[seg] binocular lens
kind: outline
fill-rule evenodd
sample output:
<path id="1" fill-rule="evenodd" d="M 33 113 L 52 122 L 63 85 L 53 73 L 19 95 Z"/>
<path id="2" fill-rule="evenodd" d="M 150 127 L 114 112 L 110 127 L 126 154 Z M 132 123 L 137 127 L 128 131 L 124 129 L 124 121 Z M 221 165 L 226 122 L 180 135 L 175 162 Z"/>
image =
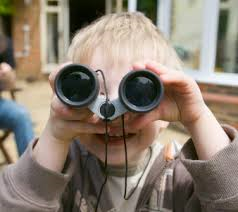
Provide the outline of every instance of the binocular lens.
<path id="1" fill-rule="evenodd" d="M 153 81 L 148 78 L 140 76 L 138 76 L 127 81 L 126 85 L 125 86 L 125 95 L 128 101 L 132 104 L 139 107 L 144 107 L 149 105 L 152 104 L 156 97 L 156 90 L 157 90 Z"/>
<path id="2" fill-rule="evenodd" d="M 70 74 L 62 78 L 62 91 L 65 97 L 69 99 L 70 101 L 74 101 L 78 102 L 80 101 L 84 101 L 89 97 L 92 92 L 94 88 L 94 84 L 91 78 L 86 74 L 82 72 L 73 72 L 75 73 L 70 73 Z"/>
<path id="3" fill-rule="evenodd" d="M 87 67 L 77 64 L 72 64 L 67 66 L 62 69 L 61 70 L 56 77 L 55 82 L 55 90 L 57 95 L 62 102 L 71 106 L 80 107 L 85 106 L 89 104 L 93 101 L 94 101 L 98 94 L 99 90 L 99 84 L 98 82 L 96 73 Z"/>
<path id="4" fill-rule="evenodd" d="M 132 71 L 127 74 L 122 80 L 120 84 L 119 91 L 119 96 L 121 101 L 128 110 L 134 112 L 147 112 L 153 109 L 158 106 L 162 98 L 163 94 L 163 86 L 158 76 L 152 72 L 148 70 L 138 70 L 136 71 Z"/>

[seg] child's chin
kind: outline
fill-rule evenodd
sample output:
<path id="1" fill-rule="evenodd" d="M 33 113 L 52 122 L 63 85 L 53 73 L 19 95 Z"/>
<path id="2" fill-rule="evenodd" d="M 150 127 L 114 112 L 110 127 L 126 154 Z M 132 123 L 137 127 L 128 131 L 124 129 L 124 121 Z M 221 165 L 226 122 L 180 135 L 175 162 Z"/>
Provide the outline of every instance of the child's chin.
<path id="1" fill-rule="evenodd" d="M 111 166 L 120 166 L 125 165 L 125 157 L 124 153 L 120 154 L 121 153 L 114 154 L 110 154 L 109 152 L 107 159 L 107 164 Z M 105 163 L 105 157 L 103 156 L 99 158 L 102 163 Z"/>
<path id="2" fill-rule="evenodd" d="M 124 166 L 125 164 L 125 160 L 124 159 L 122 160 L 118 159 L 120 160 L 116 159 L 110 159 L 112 160 L 108 160 L 108 165 L 113 166 Z M 103 163 L 105 162 L 104 160 Z"/>

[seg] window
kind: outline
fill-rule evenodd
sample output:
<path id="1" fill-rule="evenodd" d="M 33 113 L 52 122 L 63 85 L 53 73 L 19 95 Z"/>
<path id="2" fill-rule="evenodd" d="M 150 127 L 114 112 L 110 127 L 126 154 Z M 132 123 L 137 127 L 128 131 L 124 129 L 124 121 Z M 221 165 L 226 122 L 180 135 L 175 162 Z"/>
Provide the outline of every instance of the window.
<path id="1" fill-rule="evenodd" d="M 46 44 L 48 51 L 46 52 L 47 54 L 47 63 L 59 63 L 58 44 L 59 37 L 58 34 L 58 14 L 56 13 L 48 13 L 47 16 L 47 40 Z"/>
<path id="2" fill-rule="evenodd" d="M 120 12 L 124 11 L 124 12 L 128 10 L 127 7 L 128 9 L 128 0 L 105 0 L 106 2 L 106 14 Z"/>
<path id="3" fill-rule="evenodd" d="M 238 5 L 238 0 L 159 0 L 159 7 L 158 26 L 166 36 L 173 44 L 178 54 L 185 64 L 185 72 L 191 76 L 199 82 L 212 83 L 221 85 L 238 86 L 238 25 L 238 15 L 237 11 Z"/>
<path id="4" fill-rule="evenodd" d="M 68 5 L 68 0 L 41 0 L 41 53 L 42 71 L 46 73 L 50 72 L 56 68 L 58 64 L 65 60 L 66 50 L 68 48 L 69 34 L 69 28 Z"/>
<path id="5" fill-rule="evenodd" d="M 170 30 L 171 30 L 170 35 L 170 39 L 173 45 L 179 56 L 187 67 L 194 70 L 198 70 L 199 66 L 201 50 L 202 37 L 203 27 L 202 27 L 204 0 L 197 0 L 193 1 L 187 0 L 173 0 L 172 2 Z"/>
<path id="6" fill-rule="evenodd" d="M 47 3 L 49 6 L 57 6 L 58 4 L 58 0 L 48 0 Z"/>
<path id="7" fill-rule="evenodd" d="M 238 73 L 238 14 L 237 10 L 238 6 L 238 1 L 236 0 L 228 0 L 226 1 L 222 1 L 220 2 L 219 13 L 219 21 L 217 37 L 217 43 L 216 58 L 215 71 L 217 72 L 234 73 Z"/>
<path id="8" fill-rule="evenodd" d="M 137 0 L 137 10 L 143 13 L 152 20 L 154 24 L 156 24 L 157 18 L 157 0 Z"/>

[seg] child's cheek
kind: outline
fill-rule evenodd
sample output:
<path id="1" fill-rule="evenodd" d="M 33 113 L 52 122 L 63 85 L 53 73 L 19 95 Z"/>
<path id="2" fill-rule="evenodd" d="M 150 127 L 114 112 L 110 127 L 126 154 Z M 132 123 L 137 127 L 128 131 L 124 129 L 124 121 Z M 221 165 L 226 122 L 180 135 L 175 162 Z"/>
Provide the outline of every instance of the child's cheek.
<path id="1" fill-rule="evenodd" d="M 157 126 L 156 122 L 152 122 L 154 123 L 151 123 L 145 128 L 141 130 L 141 142 L 143 142 L 145 146 L 146 144 L 147 146 L 147 147 L 151 145 L 154 141 L 158 134 L 159 130 L 158 126 Z"/>

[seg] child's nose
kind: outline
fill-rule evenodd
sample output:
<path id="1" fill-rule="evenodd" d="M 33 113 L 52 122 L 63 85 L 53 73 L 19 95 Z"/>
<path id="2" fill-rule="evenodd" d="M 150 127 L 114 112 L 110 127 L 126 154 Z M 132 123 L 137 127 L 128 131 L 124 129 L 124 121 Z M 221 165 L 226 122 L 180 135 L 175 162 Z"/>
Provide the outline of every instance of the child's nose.
<path id="1" fill-rule="evenodd" d="M 111 101 L 118 98 L 118 84 L 117 86 L 116 82 L 112 82 L 115 84 L 112 84 L 108 85 L 108 91 L 107 89 L 108 95 L 108 97 L 110 101 Z"/>

